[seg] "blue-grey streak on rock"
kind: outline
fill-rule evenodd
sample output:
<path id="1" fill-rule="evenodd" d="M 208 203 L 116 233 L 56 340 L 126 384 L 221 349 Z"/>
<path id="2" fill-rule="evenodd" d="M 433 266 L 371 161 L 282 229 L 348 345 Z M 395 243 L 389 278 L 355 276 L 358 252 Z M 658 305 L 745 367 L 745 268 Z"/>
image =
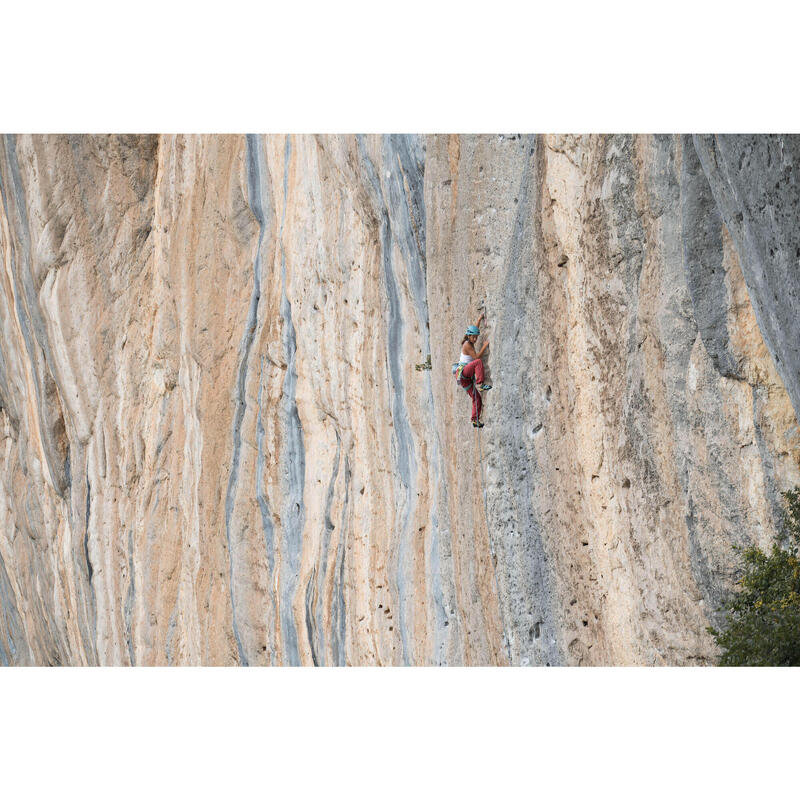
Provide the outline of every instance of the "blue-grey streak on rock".
<path id="1" fill-rule="evenodd" d="M 165 655 L 168 667 L 174 665 L 173 641 L 177 625 L 178 601 L 176 598 L 176 602 L 170 615 L 165 644 Z"/>
<path id="2" fill-rule="evenodd" d="M 721 610 L 723 602 L 730 594 L 730 579 L 726 577 L 719 559 L 715 557 L 711 535 L 714 526 L 709 525 L 707 517 L 708 511 L 704 504 L 702 497 L 697 497 L 694 489 L 695 481 L 690 473 L 688 485 L 686 522 L 692 575 L 703 598 L 707 614 L 713 623 L 720 623 L 724 614 Z M 741 500 L 741 493 L 722 470 L 717 469 L 714 476 L 717 482 L 716 488 L 731 518 L 738 516 L 737 507 Z M 732 532 L 730 545 L 743 546 L 749 544 L 749 532 L 739 527 Z M 720 463 L 718 453 L 711 451 L 710 460 L 715 466 Z M 721 420 L 722 412 L 721 403 L 717 403 L 719 414 Z"/>
<path id="3" fill-rule="evenodd" d="M 425 255 L 426 247 L 424 192 L 424 154 L 422 144 L 417 136 L 407 136 L 392 135 L 383 138 L 383 160 L 388 172 L 383 183 L 386 197 L 384 205 L 389 215 L 393 241 L 398 244 L 407 268 L 409 285 L 422 341 L 422 356 L 430 352 L 429 326 L 428 322 Z"/>
<path id="4" fill-rule="evenodd" d="M 334 582 L 331 610 L 331 647 L 334 663 L 338 666 L 346 666 L 346 624 L 344 590 L 344 573 L 346 546 L 347 518 L 349 507 L 351 476 L 349 457 L 345 454 L 344 475 L 344 497 L 337 548 Z"/>
<path id="5" fill-rule="evenodd" d="M 96 598 L 93 584 L 88 580 L 90 564 L 88 557 L 87 537 L 90 512 L 87 516 L 87 505 L 90 511 L 91 500 L 88 479 L 87 447 L 79 443 L 70 457 L 78 476 L 70 485 L 70 496 L 67 510 L 73 535 L 73 549 L 72 556 L 77 574 L 87 575 L 87 581 L 79 581 L 77 585 L 81 599 L 80 608 L 82 612 L 79 616 L 78 623 L 87 660 L 90 665 L 98 664 L 98 657 L 96 647 L 97 617 Z"/>
<path id="6" fill-rule="evenodd" d="M 280 313 L 282 323 L 281 338 L 287 367 L 282 389 L 281 415 L 285 428 L 284 446 L 281 451 L 280 472 L 284 500 L 281 516 L 283 531 L 281 542 L 281 592 L 280 613 L 284 655 L 288 665 L 300 665 L 298 635 L 293 610 L 293 601 L 297 590 L 302 550 L 302 534 L 305 517 L 304 499 L 305 459 L 303 432 L 296 401 L 296 336 L 292 318 L 292 309 L 286 291 L 286 257 L 283 236 L 288 198 L 288 176 L 291 154 L 291 137 L 286 135 L 284 149 L 283 204 L 279 235 L 281 263 L 281 290 Z"/>
<path id="7" fill-rule="evenodd" d="M 30 248 L 25 248 L 27 227 L 27 211 L 24 200 L 20 203 L 22 192 L 21 181 L 16 160 L 15 140 L 13 135 L 5 135 L 4 140 L 4 159 L 11 177 L 10 191 L 7 193 L 1 162 L 0 166 L 0 200 L 2 201 L 4 214 L 12 230 L 16 232 L 22 243 L 23 259 L 26 263 Z M 30 325 L 19 287 L 21 281 L 17 261 L 17 250 L 12 233 L 9 245 L 9 264 L 14 293 L 14 301 L 18 322 L 30 363 L 34 368 L 38 361 L 30 329 Z M 36 396 L 37 413 L 41 407 L 41 390 L 38 380 L 34 380 L 34 389 Z M 15 199 L 14 206 L 10 204 L 10 199 Z M 7 386 L 5 379 L 2 383 Z"/>
<path id="8" fill-rule="evenodd" d="M 699 491 L 710 482 L 731 524 L 729 539 L 735 545 L 751 544 L 753 531 L 743 522 L 748 512 L 740 484 L 734 484 L 723 465 L 735 457 L 725 450 L 733 447 L 725 423 L 725 404 L 719 393 L 708 388 L 722 383 L 724 378 L 743 380 L 729 341 L 728 324 L 725 313 L 730 303 L 723 262 L 722 220 L 699 163 L 691 136 L 653 137 L 654 173 L 648 176 L 647 189 L 661 201 L 661 238 L 665 247 L 658 318 L 660 346 L 664 354 L 664 401 L 669 409 L 674 433 L 674 474 L 680 492 L 665 492 L 666 483 L 656 468 L 648 435 L 640 435 L 641 420 L 633 414 L 635 403 L 628 403 L 631 414 L 623 419 L 623 429 L 638 437 L 630 455 L 638 481 L 648 490 L 648 502 L 660 508 L 677 500 L 683 507 L 693 588 L 702 598 L 705 612 L 714 625 L 721 622 L 719 608 L 734 578 L 716 535 L 715 515 L 709 518 L 708 499 Z M 761 452 L 767 496 L 775 514 L 779 498 L 773 458 L 768 452 Z M 703 354 L 699 364 L 699 386 L 691 392 L 686 382 L 699 332 Z M 760 440 L 758 397 L 764 389 L 754 385 L 752 410 L 756 441 Z M 707 461 L 698 458 L 695 435 L 698 430 L 706 431 Z M 709 263 L 722 272 L 715 288 L 712 276 L 699 274 Z M 703 292 L 714 293 L 725 317 L 704 299 Z M 694 264 L 686 254 L 694 254 Z"/>
<path id="9" fill-rule="evenodd" d="M 645 251 L 647 244 L 647 237 L 637 205 L 635 188 L 637 181 L 637 175 L 634 163 L 635 137 L 631 135 L 617 135 L 609 137 L 606 147 L 606 158 L 611 180 L 610 221 L 617 236 L 620 248 L 618 255 L 621 256 L 620 269 L 627 297 L 636 297 L 639 287 L 645 259 Z M 634 342 L 636 334 L 636 327 L 632 325 L 628 332 L 629 340 Z"/>
<path id="10" fill-rule="evenodd" d="M 669 355 L 665 360 L 664 386 L 669 389 L 663 399 L 670 412 L 672 423 L 684 435 L 676 436 L 674 471 L 681 493 L 692 574 L 699 586 L 706 587 L 705 601 L 713 598 L 712 540 L 706 536 L 693 511 L 695 502 L 691 492 L 694 453 L 691 444 L 692 417 L 686 390 L 686 376 L 698 330 L 697 314 L 704 329 L 700 336 L 710 360 L 716 357 L 715 370 L 730 372 L 735 365 L 728 348 L 727 322 L 703 301 L 703 292 L 725 290 L 722 262 L 722 240 L 719 220 L 703 191 L 703 175 L 697 175 L 697 166 L 682 153 L 680 169 L 674 160 L 679 138 L 654 140 L 652 159 L 660 173 L 641 182 L 634 168 L 634 144 L 631 136 L 614 136 L 609 146 L 614 149 L 616 182 L 611 185 L 610 217 L 621 241 L 628 243 L 622 250 L 619 268 L 629 309 L 625 351 L 637 354 L 626 367 L 625 392 L 621 428 L 625 435 L 618 445 L 620 464 L 635 486 L 642 487 L 647 503 L 660 509 L 675 499 L 667 493 L 668 477 L 660 473 L 657 453 L 647 420 L 656 413 L 643 378 L 648 367 L 639 347 L 650 333 L 639 309 L 644 269 L 649 249 L 659 245 L 644 222 L 657 214 L 650 205 L 660 198 L 661 225 L 677 234 L 664 239 L 680 242 L 680 252 L 664 257 L 660 289 L 665 299 L 660 307 L 657 319 L 661 335 L 656 337 Z M 721 273 L 713 281 L 705 271 L 710 263 Z M 636 191 L 646 192 L 645 207 L 640 207 Z M 710 214 L 707 230 L 697 218 Z M 639 558 L 637 569 L 645 570 L 645 563 Z"/>
<path id="11" fill-rule="evenodd" d="M 400 168 L 391 170 L 387 180 L 389 200 L 395 222 L 393 229 L 408 269 L 408 279 L 422 343 L 421 356 L 431 353 L 427 281 L 426 242 L 426 219 L 424 194 L 425 148 L 418 136 L 387 136 L 384 145 L 384 160 Z M 452 634 L 447 617 L 446 605 L 454 607 L 455 587 L 451 578 L 447 587 L 447 603 L 443 583 L 443 565 L 441 554 L 441 536 L 450 540 L 448 551 L 452 552 L 451 532 L 447 524 L 441 525 L 440 520 L 449 520 L 447 488 L 443 480 L 444 466 L 437 427 L 429 431 L 430 459 L 433 496 L 428 553 L 427 557 L 430 568 L 427 572 L 428 590 L 432 602 L 434 615 L 434 663 L 447 663 L 447 645 Z M 430 372 L 425 371 L 422 378 L 431 419 L 436 417 L 436 409 Z M 447 574 L 452 577 L 452 564 L 447 564 Z"/>
<path id="12" fill-rule="evenodd" d="M 782 523 L 784 512 L 784 500 L 778 488 L 779 483 L 776 472 L 775 457 L 766 443 L 759 421 L 759 415 L 760 407 L 766 403 L 767 388 L 761 385 L 751 385 L 753 412 L 753 423 L 756 445 L 760 455 L 764 471 L 767 478 L 765 487 L 772 513 L 772 517 L 777 526 Z"/>
<path id="13" fill-rule="evenodd" d="M 0 410 L 4 410 L 9 419 L 12 427 L 17 433 L 19 429 L 19 414 L 15 407 L 14 396 L 9 387 L 8 382 L 8 370 L 5 359 L 4 353 L 4 349 L 0 347 Z M 0 202 L 3 202 L 2 197 L 2 174 L 0 171 Z"/>
<path id="14" fill-rule="evenodd" d="M 37 418 L 43 440 L 45 460 L 55 489 L 63 498 L 67 489 L 57 438 L 60 432 L 63 437 L 64 423 L 55 377 L 54 362 L 46 326 L 39 304 L 32 271 L 30 233 L 26 198 L 17 160 L 15 135 L 5 135 L 4 140 L 4 153 L 10 181 L 7 194 L 0 168 L 0 189 L 6 216 L 16 233 L 21 251 L 18 255 L 13 239 L 9 244 L 12 280 L 14 287 L 18 320 L 33 371 Z M 13 198 L 14 215 L 9 207 L 8 198 Z"/>
<path id="15" fill-rule="evenodd" d="M 672 420 L 678 430 L 685 431 L 688 418 L 687 406 L 686 377 L 691 356 L 691 350 L 698 332 L 694 319 L 691 295 L 687 282 L 682 228 L 684 220 L 680 170 L 676 161 L 683 158 L 682 146 L 673 142 L 673 136 L 655 137 L 656 151 L 654 158 L 659 179 L 658 184 L 650 190 L 659 196 L 664 207 L 659 221 L 663 229 L 666 248 L 664 252 L 664 270 L 660 288 L 664 301 L 659 310 L 657 319 L 660 336 L 666 356 L 665 379 L 669 390 L 666 396 L 676 399 L 679 405 L 671 405 Z M 688 441 L 688 436 L 676 438 L 677 442 Z"/>
<path id="16" fill-rule="evenodd" d="M 519 369 L 519 354 L 524 351 L 520 321 L 512 315 L 504 316 L 498 312 L 498 328 L 493 338 L 496 357 L 491 361 L 500 393 L 493 401 L 493 417 L 501 422 L 493 439 L 485 439 L 484 456 L 492 470 L 487 470 L 488 534 L 494 551 L 507 556 L 498 558 L 495 570 L 504 633 L 512 663 L 518 663 L 526 657 L 536 663 L 557 665 L 565 661 L 556 641 L 557 619 L 550 600 L 554 595 L 537 499 L 533 494 L 533 487 L 546 478 L 541 471 L 535 449 L 528 447 L 523 427 L 532 417 L 530 383 L 536 385 L 537 377 Z M 519 199 L 498 301 L 507 309 L 516 308 L 522 300 L 539 296 L 536 268 L 533 260 L 534 234 L 532 222 L 539 210 L 537 191 L 540 178 L 537 137 L 525 136 L 519 140 L 524 164 L 518 190 L 515 194 Z M 525 322 L 540 340 L 541 310 L 531 301 Z M 497 463 L 525 447 L 526 470 L 514 470 L 510 464 Z M 533 641 L 528 632 L 538 624 L 543 633 Z"/>
<path id="17" fill-rule="evenodd" d="M 257 427 L 256 497 L 260 511 L 265 542 L 265 548 L 269 570 L 269 578 L 271 583 L 274 573 L 274 527 L 267 497 L 264 490 L 264 464 L 266 455 L 264 449 L 265 431 L 263 426 L 262 407 L 264 357 L 261 358 L 261 373 L 259 381 Z"/>
<path id="18" fill-rule="evenodd" d="M 710 221 L 715 225 L 714 211 L 706 206 L 706 198 L 697 199 L 697 194 L 703 192 L 704 175 L 694 176 L 695 166 L 684 164 L 688 148 L 690 161 L 694 153 L 692 142 L 683 137 L 656 138 L 657 150 L 656 160 L 663 163 L 659 184 L 651 190 L 660 197 L 665 209 L 661 220 L 665 242 L 679 243 L 680 251 L 674 250 L 664 253 L 661 292 L 664 299 L 660 306 L 657 318 L 665 365 L 664 377 L 665 397 L 675 431 L 675 474 L 680 490 L 680 501 L 686 510 L 684 518 L 689 545 L 689 557 L 693 576 L 701 589 L 709 567 L 704 548 L 700 538 L 691 495 L 691 473 L 695 456 L 691 430 L 693 425 L 686 379 L 698 330 L 694 315 L 697 311 L 689 284 L 690 270 L 687 264 L 686 239 L 697 239 L 697 233 L 684 231 L 684 225 L 696 228 L 699 223 L 688 209 L 712 215 Z M 641 463 L 645 436 L 631 445 L 626 468 L 641 469 L 644 476 L 649 474 L 650 467 Z M 632 416 L 625 419 L 624 428 L 634 434 L 640 428 Z M 707 249 L 709 237 L 700 236 L 700 240 Z M 703 252 L 694 245 L 690 251 L 696 255 Z M 707 608 L 711 606 L 711 595 L 706 593 Z M 727 353 L 727 328 L 723 353 Z M 710 358 L 714 359 L 708 347 L 704 344 Z M 693 200 L 685 196 L 686 191 L 693 195 Z M 698 282 L 695 287 L 696 293 L 701 288 Z M 632 409 L 636 404 L 632 402 L 627 406 Z M 696 179 L 700 185 L 692 185 Z"/>
<path id="19" fill-rule="evenodd" d="M 253 289 L 247 318 L 239 350 L 240 358 L 234 397 L 235 407 L 232 435 L 233 445 L 231 471 L 226 495 L 225 510 L 226 537 L 229 557 L 229 576 L 233 631 L 240 664 L 247 666 L 249 661 L 243 647 L 238 628 L 235 593 L 236 579 L 236 548 L 231 535 L 231 518 L 236 494 L 241 452 L 241 428 L 246 408 L 246 383 L 250 353 L 257 325 L 260 296 L 262 246 L 266 228 L 262 192 L 264 165 L 260 141 L 256 135 L 246 135 L 246 152 L 248 204 L 259 225 L 259 232 L 253 269 Z"/>
<path id="20" fill-rule="evenodd" d="M 690 171 L 703 170 L 695 179 L 712 200 L 713 206 L 704 217 L 690 218 L 684 213 L 683 224 L 697 228 L 706 225 L 724 224 L 730 234 L 761 333 L 796 410 L 798 405 L 786 374 L 781 372 L 781 330 L 776 333 L 774 326 L 792 305 L 792 298 L 798 296 L 789 277 L 787 285 L 781 282 L 781 297 L 764 285 L 774 279 L 776 263 L 764 265 L 764 247 L 757 241 L 758 237 L 775 235 L 784 240 L 779 250 L 791 256 L 791 246 L 786 244 L 795 226 L 780 225 L 780 218 L 752 221 L 763 209 L 749 209 L 736 188 L 742 181 L 746 192 L 766 187 L 773 193 L 779 188 L 766 176 L 771 160 L 768 155 L 759 159 L 759 171 L 748 178 L 742 172 L 744 153 L 738 152 L 725 156 L 722 152 L 725 141 L 735 150 L 737 146 L 745 149 L 755 144 L 747 137 L 684 136 L 682 140 L 682 163 L 690 165 Z M 702 498 L 694 498 L 692 474 L 694 453 L 685 453 L 684 468 L 679 470 L 683 491 L 687 499 L 686 523 L 693 576 L 705 602 L 706 612 L 715 625 L 722 622 L 720 608 L 729 591 L 731 576 L 707 539 L 706 509 Z M 774 520 L 780 520 L 781 506 L 773 458 L 765 444 L 759 421 L 761 387 L 753 385 L 751 389 L 755 443 L 758 448 L 765 477 L 765 490 Z M 718 467 L 724 460 L 716 437 L 710 436 L 709 447 L 710 463 L 716 466 L 714 478 L 721 502 L 734 522 L 744 514 L 740 489 L 732 484 L 725 470 Z M 728 350 L 727 329 L 710 338 L 703 306 L 695 301 L 694 312 L 709 356 L 719 372 L 742 380 L 739 369 L 720 369 L 719 351 Z M 723 419 L 723 408 L 719 398 L 706 393 L 704 400 L 706 410 L 705 425 L 714 427 L 716 419 Z M 752 543 L 752 532 L 735 523 L 731 532 L 734 543 L 742 546 Z M 778 217 L 793 205 L 788 197 L 766 204 Z M 681 205 L 683 209 L 688 190 L 684 167 L 681 184 Z M 725 293 L 718 290 L 719 312 L 724 313 L 729 302 Z M 758 137 L 757 144 L 768 148 L 776 143 L 775 137 Z M 676 428 L 680 429 L 681 414 L 675 414 Z M 690 437 L 677 436 L 676 442 L 689 441 Z M 794 205 L 797 201 L 798 187 L 794 185 Z M 788 315 L 796 322 L 797 312 Z"/>
<path id="21" fill-rule="evenodd" d="M 800 211 L 800 136 L 694 135 L 693 143 L 724 222 L 730 232 L 738 253 L 741 268 L 759 327 L 792 402 L 796 415 L 800 418 L 800 261 L 800 227 L 796 224 Z"/>
<path id="22" fill-rule="evenodd" d="M 716 623 L 720 621 L 718 612 L 729 583 L 722 570 L 723 565 L 715 551 L 713 529 L 704 518 L 706 510 L 703 500 L 697 497 L 697 459 L 692 432 L 700 427 L 706 429 L 724 418 L 724 408 L 719 396 L 704 396 L 702 406 L 704 413 L 699 416 L 691 404 L 686 383 L 694 344 L 698 334 L 711 365 L 719 376 L 742 380 L 741 371 L 731 347 L 727 316 L 729 301 L 723 257 L 722 219 L 690 136 L 676 136 L 671 148 L 680 153 L 680 169 L 675 164 L 668 183 L 656 187 L 666 203 L 674 194 L 674 183 L 678 186 L 678 200 L 669 207 L 679 209 L 682 270 L 675 269 L 674 260 L 665 259 L 662 288 L 665 296 L 674 298 L 675 302 L 664 303 L 659 315 L 665 359 L 666 399 L 675 431 L 675 473 L 681 492 L 692 576 L 710 618 Z M 640 479 L 651 489 L 650 501 L 660 506 L 667 500 L 662 494 L 664 486 L 651 459 L 643 457 L 653 446 L 643 436 L 634 449 L 640 464 L 645 467 Z M 742 495 L 721 469 L 715 469 L 713 479 L 724 506 L 735 517 Z M 708 446 L 711 465 L 720 464 L 716 437 L 711 436 Z M 638 430 L 635 419 L 625 420 L 625 428 L 633 433 Z M 746 537 L 741 537 L 735 544 L 747 544 Z"/>
<path id="23" fill-rule="evenodd" d="M 88 581 L 91 586 L 92 583 L 93 569 L 89 553 L 89 527 L 91 512 L 91 485 L 87 470 L 86 479 L 86 489 L 85 518 L 84 537 L 83 541 L 85 561 Z"/>
<path id="24" fill-rule="evenodd" d="M 71 467 L 70 450 L 70 446 L 67 444 L 64 466 L 65 477 L 66 483 L 66 489 L 69 490 L 72 482 Z"/>
<path id="25" fill-rule="evenodd" d="M 2 627 L 0 639 L 0 657 L 3 666 L 14 666 L 23 663 L 18 656 L 19 651 L 18 647 L 25 647 L 28 651 L 26 663 L 35 664 L 36 660 L 26 640 L 18 610 L 16 597 L 11 586 L 2 556 L 0 554 L 0 612 L 2 612 Z"/>
<path id="26" fill-rule="evenodd" d="M 135 652 L 133 642 L 132 626 L 133 606 L 135 591 L 135 570 L 133 557 L 134 553 L 133 540 L 133 528 L 128 529 L 128 588 L 126 593 L 124 609 L 125 637 L 131 666 L 136 666 Z"/>
<path id="27" fill-rule="evenodd" d="M 90 519 L 91 517 L 91 485 L 88 473 L 88 465 L 87 463 L 86 481 L 85 527 L 83 541 L 83 547 L 87 578 L 91 599 L 91 630 L 92 642 L 96 652 L 97 642 L 97 610 L 96 595 L 93 580 L 94 571 L 89 552 Z"/>
<path id="28" fill-rule="evenodd" d="M 34 399 L 39 431 L 42 437 L 46 465 L 55 489 L 66 502 L 69 498 L 71 486 L 65 471 L 65 462 L 58 453 L 58 444 L 54 439 L 54 431 L 65 431 L 49 340 L 33 282 L 29 225 L 25 194 L 16 154 L 16 141 L 14 135 L 5 135 L 2 140 L 2 158 L 0 162 L 0 197 L 5 215 L 13 232 L 9 244 L 9 265 L 15 300 L 16 315 L 33 374 Z M 80 617 L 79 623 L 88 664 L 96 663 L 96 604 L 91 584 L 87 596 L 85 584 L 78 583 Z M 82 539 L 76 536 L 72 556 L 79 572 L 84 569 Z M 69 508 L 74 530 L 78 529 L 76 514 L 72 513 L 76 506 L 71 502 Z M 26 513 L 25 525 L 33 520 Z"/>
<path id="29" fill-rule="evenodd" d="M 384 162 L 391 167 L 384 183 L 388 197 L 387 207 L 391 214 L 393 236 L 399 245 L 408 274 L 408 280 L 421 339 L 421 359 L 431 352 L 427 281 L 426 242 L 426 219 L 424 193 L 425 148 L 419 136 L 391 135 L 384 138 L 383 151 Z M 440 520 L 448 520 L 447 488 L 442 478 L 444 467 L 437 429 L 434 425 L 429 432 L 430 464 L 433 471 L 432 480 L 433 499 L 427 560 L 431 568 L 427 572 L 428 592 L 432 601 L 434 616 L 434 652 L 432 656 L 435 663 L 446 663 L 447 644 L 452 633 L 448 626 L 441 554 L 441 536 L 452 538 L 449 526 L 440 524 Z M 436 409 L 430 372 L 425 370 L 422 374 L 430 420 L 436 417 Z M 447 592 L 450 608 L 454 605 L 455 588 L 451 580 Z M 452 574 L 452 565 L 448 565 L 448 574 Z"/>
<path id="30" fill-rule="evenodd" d="M 311 654 L 312 666 L 320 666 L 320 663 L 316 647 L 316 641 L 318 634 L 315 615 L 313 610 L 317 600 L 316 581 L 317 569 L 317 565 L 313 566 L 306 585 L 305 600 L 305 622 L 306 634 Z"/>
<path id="31" fill-rule="evenodd" d="M 687 282 L 693 305 L 695 318 L 702 340 L 711 359 L 719 373 L 724 376 L 741 379 L 741 374 L 731 349 L 727 321 L 728 298 L 723 263 L 724 256 L 721 217 L 694 147 L 689 136 L 683 136 L 681 171 L 681 187 L 682 241 Z"/>
<path id="32" fill-rule="evenodd" d="M 408 551 L 411 522 L 414 508 L 413 486 L 417 468 L 412 435 L 404 398 L 403 375 L 400 358 L 403 346 L 404 327 L 393 262 L 393 234 L 390 212 L 377 172 L 364 146 L 363 137 L 359 136 L 357 140 L 361 161 L 365 168 L 373 194 L 373 202 L 380 216 L 380 239 L 383 282 L 388 306 L 387 348 L 388 377 L 391 387 L 395 469 L 400 481 L 400 500 L 395 502 L 401 521 L 397 537 L 398 545 L 393 561 L 395 566 L 392 580 L 396 587 L 398 602 L 397 626 L 401 636 L 403 664 L 411 664 L 412 654 L 409 643 L 413 638 L 413 630 L 409 630 L 408 591 Z M 397 167 L 394 163 L 384 164 L 391 175 Z"/>

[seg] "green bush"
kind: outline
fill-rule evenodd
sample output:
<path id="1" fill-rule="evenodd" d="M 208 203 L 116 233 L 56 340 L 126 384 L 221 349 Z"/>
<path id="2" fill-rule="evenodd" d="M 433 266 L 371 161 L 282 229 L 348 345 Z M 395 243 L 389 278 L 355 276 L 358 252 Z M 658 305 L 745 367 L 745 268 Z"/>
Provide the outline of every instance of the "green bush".
<path id="1" fill-rule="evenodd" d="M 754 546 L 741 549 L 743 560 L 743 575 L 737 582 L 739 589 L 731 598 L 726 608 L 727 616 L 723 630 L 708 629 L 722 650 L 720 664 L 724 666 L 800 666 L 800 560 L 797 555 L 800 548 L 800 486 L 783 494 L 786 504 L 781 538 L 767 553 Z"/>

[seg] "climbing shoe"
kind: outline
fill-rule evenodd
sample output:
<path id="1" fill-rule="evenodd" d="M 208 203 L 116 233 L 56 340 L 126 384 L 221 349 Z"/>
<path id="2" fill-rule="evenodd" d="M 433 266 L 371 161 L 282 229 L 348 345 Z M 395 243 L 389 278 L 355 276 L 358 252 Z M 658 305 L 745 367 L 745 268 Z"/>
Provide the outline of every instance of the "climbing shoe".
<path id="1" fill-rule="evenodd" d="M 478 387 L 480 391 L 484 391 L 488 390 L 492 388 L 492 384 L 490 384 L 485 383 Z"/>
<path id="2" fill-rule="evenodd" d="M 480 428 L 484 427 L 484 423 L 480 421 L 473 421 L 472 423 L 473 427 L 478 428 Z"/>

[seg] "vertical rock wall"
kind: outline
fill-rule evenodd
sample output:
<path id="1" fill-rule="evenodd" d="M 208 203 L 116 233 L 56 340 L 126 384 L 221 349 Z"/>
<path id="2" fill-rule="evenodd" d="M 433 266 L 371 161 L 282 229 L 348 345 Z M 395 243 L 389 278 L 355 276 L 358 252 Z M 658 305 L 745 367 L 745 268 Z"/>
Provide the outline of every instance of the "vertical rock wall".
<path id="1" fill-rule="evenodd" d="M 792 403 L 760 330 L 742 263 L 748 258 L 727 225 L 691 137 L 520 137 L 439 138 L 428 148 L 429 295 L 446 313 L 432 320 L 435 363 L 446 359 L 461 321 L 484 300 L 489 314 L 490 365 L 495 383 L 484 412 L 490 421 L 480 434 L 464 432 L 464 458 L 482 446 L 483 461 L 453 494 L 463 506 L 480 480 L 484 481 L 491 541 L 509 658 L 514 663 L 619 664 L 706 663 L 714 652 L 705 630 L 732 582 L 735 560 L 730 544 L 771 540 L 780 511 L 780 493 L 798 479 L 798 427 Z M 465 403 L 443 379 L 436 396 L 440 430 L 463 427 Z M 774 296 L 765 313 L 797 323 L 796 289 Z M 776 210 L 774 232 L 761 220 L 749 224 L 780 242 L 794 235 L 788 216 Z M 781 244 L 786 269 L 770 264 L 773 281 L 797 282 L 798 267 Z M 791 153 L 799 154 L 796 140 L 760 142 L 761 151 Z M 798 359 L 788 352 L 789 370 L 798 375 Z M 789 203 L 788 189 L 774 202 Z M 480 525 L 480 508 L 469 524 Z"/>
<path id="2" fill-rule="evenodd" d="M 705 628 L 733 581 L 735 543 L 771 541 L 779 518 L 780 491 L 800 481 L 797 233 L 793 221 L 799 144 L 792 137 L 314 136 L 6 137 L 0 146 L 0 664 L 706 664 L 715 654 Z M 463 332 L 485 302 L 491 377 L 482 432 L 469 425 L 469 401 L 449 375 Z M 415 370 L 431 354 L 432 370 Z"/>

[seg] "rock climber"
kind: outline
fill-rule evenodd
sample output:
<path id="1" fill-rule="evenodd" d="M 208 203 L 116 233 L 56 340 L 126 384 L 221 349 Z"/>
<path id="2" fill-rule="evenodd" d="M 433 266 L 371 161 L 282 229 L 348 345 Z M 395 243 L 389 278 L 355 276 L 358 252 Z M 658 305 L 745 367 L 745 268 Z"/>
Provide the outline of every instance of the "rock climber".
<path id="1" fill-rule="evenodd" d="M 486 315 L 482 313 L 476 324 L 468 327 L 462 341 L 460 361 L 454 366 L 455 377 L 472 399 L 472 427 L 481 428 L 484 424 L 481 420 L 482 400 L 479 392 L 493 388 L 489 383 L 484 382 L 484 368 L 482 356 L 489 344 L 488 338 L 483 344 L 479 351 L 475 351 L 475 344 L 480 333 L 480 325 Z"/>

